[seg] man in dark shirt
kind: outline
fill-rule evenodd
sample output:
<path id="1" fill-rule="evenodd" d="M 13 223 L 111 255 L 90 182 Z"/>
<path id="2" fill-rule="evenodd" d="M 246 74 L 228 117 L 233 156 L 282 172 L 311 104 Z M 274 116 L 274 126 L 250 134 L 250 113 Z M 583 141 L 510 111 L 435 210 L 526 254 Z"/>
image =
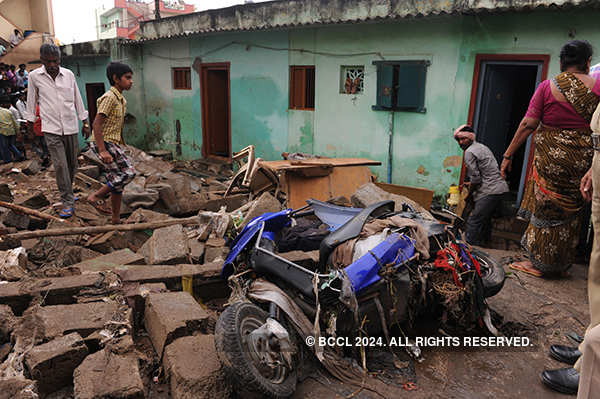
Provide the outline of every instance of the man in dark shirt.
<path id="1" fill-rule="evenodd" d="M 466 175 L 469 181 L 469 196 L 474 200 L 474 207 L 467 220 L 466 227 L 466 238 L 469 243 L 475 245 L 481 245 L 486 239 L 485 234 L 494 210 L 500 205 L 504 193 L 509 192 L 507 183 L 501 176 L 497 161 L 489 148 L 482 144 L 475 141 L 475 134 L 473 128 L 468 125 L 464 125 L 455 130 L 454 137 L 464 152 L 464 159 L 466 170 Z"/>

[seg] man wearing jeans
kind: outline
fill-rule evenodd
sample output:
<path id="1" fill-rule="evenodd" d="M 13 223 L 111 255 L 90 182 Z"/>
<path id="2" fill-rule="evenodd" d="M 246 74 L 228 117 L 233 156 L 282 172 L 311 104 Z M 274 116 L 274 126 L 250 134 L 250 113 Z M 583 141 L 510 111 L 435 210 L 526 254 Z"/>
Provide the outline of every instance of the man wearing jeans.
<path id="1" fill-rule="evenodd" d="M 84 121 L 82 132 L 88 138 L 89 132 L 88 113 L 84 107 L 80 93 L 73 74 L 70 70 L 60 67 L 60 50 L 55 44 L 43 44 L 40 48 L 40 56 L 43 66 L 29 73 L 29 81 L 26 118 L 28 122 L 28 130 L 31 137 L 36 116 L 36 109 L 39 103 L 42 128 L 53 165 L 55 169 L 57 185 L 61 195 L 62 205 L 61 217 L 66 218 L 71 217 L 74 213 L 74 199 L 72 187 L 73 177 L 77 168 L 77 158 L 79 150 L 78 140 L 79 120 Z"/>

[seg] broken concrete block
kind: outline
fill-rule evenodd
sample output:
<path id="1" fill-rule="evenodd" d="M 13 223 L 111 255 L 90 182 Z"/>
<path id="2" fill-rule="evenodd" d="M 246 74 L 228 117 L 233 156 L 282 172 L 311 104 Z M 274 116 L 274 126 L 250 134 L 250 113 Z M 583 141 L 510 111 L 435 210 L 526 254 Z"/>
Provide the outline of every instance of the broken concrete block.
<path id="1" fill-rule="evenodd" d="M 85 165 L 87 166 L 82 166 L 77 169 L 77 173 L 78 172 L 97 180 L 98 179 L 100 175 L 100 171 L 99 166 L 95 165 Z"/>
<path id="2" fill-rule="evenodd" d="M 156 150 L 152 151 L 148 151 L 148 155 L 161 158 L 165 161 L 169 161 L 173 159 L 173 155 L 171 151 L 165 150 Z"/>
<path id="3" fill-rule="evenodd" d="M 205 263 L 219 262 L 223 262 L 226 258 L 229 252 L 229 248 L 225 247 L 211 247 L 207 246 L 205 249 L 204 260 Z"/>
<path id="4" fill-rule="evenodd" d="M 105 349 L 89 356 L 75 369 L 74 376 L 74 396 L 78 399 L 103 399 L 107 398 L 116 399 L 141 399 L 145 398 L 144 389 L 139 367 L 139 363 L 137 358 L 134 354 L 118 355 Z"/>
<path id="5" fill-rule="evenodd" d="M 11 234 L 10 229 L 17 230 L 12 227 L 6 228 L 0 223 L 0 251 L 5 251 L 16 248 L 20 247 L 22 243 L 21 240 L 11 237 L 1 236 L 3 234 Z"/>
<path id="6" fill-rule="evenodd" d="M 78 367 L 88 354 L 88 349 L 80 335 L 77 333 L 73 333 L 57 338 L 47 343 L 33 347 L 25 356 L 25 362 L 33 379 L 37 381 L 40 393 L 50 393 L 72 384 L 74 370 Z"/>
<path id="7" fill-rule="evenodd" d="M 79 246 L 69 245 L 64 248 L 58 255 L 54 263 L 58 268 L 62 268 L 77 264 L 82 262 L 102 256 L 102 253 L 83 247 Z"/>
<path id="8" fill-rule="evenodd" d="M 31 218 L 27 215 L 19 213 L 13 210 L 9 210 L 4 216 L 3 220 L 3 224 L 7 226 L 11 226 L 16 228 L 19 230 L 23 230 L 27 229 L 30 223 Z"/>
<path id="9" fill-rule="evenodd" d="M 147 264 L 176 264 L 189 263 L 188 259 L 189 249 L 187 236 L 181 225 L 174 225 L 155 230 L 152 236 L 148 241 L 148 253 Z"/>
<path id="10" fill-rule="evenodd" d="M 166 283 L 150 283 L 138 285 L 137 283 L 132 286 L 135 288 L 126 291 L 125 297 L 129 306 L 133 310 L 134 326 L 134 331 L 136 331 L 143 326 L 143 321 L 145 310 L 145 303 L 147 296 L 151 293 L 158 293 L 169 292 L 165 284 Z"/>
<path id="11" fill-rule="evenodd" d="M 97 235 L 91 238 L 86 244 L 92 250 L 107 254 L 113 251 L 122 249 L 127 248 L 128 245 L 126 236 L 124 232 L 112 231 Z"/>
<path id="12" fill-rule="evenodd" d="M 20 203 L 19 205 L 30 208 L 35 209 L 40 209 L 50 205 L 49 201 L 44 194 L 40 192 L 27 198 L 27 199 Z"/>
<path id="13" fill-rule="evenodd" d="M 150 337 L 156 352 L 161 359 L 164 347 L 180 337 L 191 335 L 196 332 L 206 332 L 209 315 L 196 301 L 189 293 L 183 291 L 167 293 L 149 294 L 146 300 L 146 305 L 144 321 L 145 327 Z"/>
<path id="14" fill-rule="evenodd" d="M 78 332 L 83 338 L 98 329 L 102 329 L 107 322 L 111 320 L 118 307 L 116 302 L 91 302 L 86 303 L 67 305 L 44 306 L 36 309 L 36 316 L 40 323 L 41 329 L 47 338 L 53 338 L 62 335 L 66 332 Z"/>
<path id="15" fill-rule="evenodd" d="M 223 247 L 227 244 L 226 243 L 225 239 L 221 238 L 211 238 L 206 241 L 206 246 L 209 247 Z"/>
<path id="16" fill-rule="evenodd" d="M 13 377 L 15 378 L 10 378 L 0 379 L 0 398 L 5 399 L 38 399 L 39 397 L 35 381 L 22 378 Z"/>
<path id="17" fill-rule="evenodd" d="M 127 224 L 134 223 L 144 223 L 158 221 L 168 219 L 169 215 L 163 213 L 155 212 L 149 209 L 139 208 L 134 211 L 127 219 L 126 222 Z"/>
<path id="18" fill-rule="evenodd" d="M 22 172 L 27 175 L 34 175 L 38 173 L 41 169 L 41 165 L 39 161 L 36 159 L 26 160 L 22 165 Z"/>
<path id="19" fill-rule="evenodd" d="M 0 185 L 0 201 L 2 201 L 12 203 L 13 201 L 13 196 L 8 184 L 4 183 Z"/>
<path id="20" fill-rule="evenodd" d="M 259 197 L 255 201 L 248 211 L 242 224 L 241 227 L 242 228 L 254 218 L 260 216 L 265 213 L 270 212 L 277 212 L 281 210 L 282 206 L 280 202 L 268 192 L 265 192 Z"/>
<path id="21" fill-rule="evenodd" d="M 17 320 L 13 313 L 11 308 L 7 305 L 0 305 L 0 344 L 2 344 L 9 341 L 12 332 L 17 324 Z"/>
<path id="22" fill-rule="evenodd" d="M 188 244 L 190 248 L 190 253 L 191 261 L 194 263 L 201 263 L 205 251 L 205 247 L 204 243 L 194 239 L 188 241 Z"/>
<path id="23" fill-rule="evenodd" d="M 163 363 L 164 370 L 170 376 L 170 391 L 172 399 L 199 399 L 228 398 L 232 393 L 232 388 L 222 369 L 216 352 L 213 335 L 197 335 L 179 338 L 165 348 Z"/>
<path id="24" fill-rule="evenodd" d="M 4 361 L 7 357 L 12 351 L 14 347 L 11 342 L 9 342 L 4 344 L 0 344 L 0 364 L 4 362 Z"/>
<path id="25" fill-rule="evenodd" d="M 0 280 L 15 281 L 22 279 L 27 275 L 27 255 L 26 250 L 22 247 L 17 248 L 6 251 L 0 251 Z"/>
<path id="26" fill-rule="evenodd" d="M 73 267 L 77 269 L 82 273 L 89 273 L 110 270 L 114 269 L 121 265 L 139 264 L 143 264 L 144 260 L 144 257 L 131 251 L 130 249 L 126 248 L 124 249 L 113 252 L 91 259 L 73 265 Z"/>

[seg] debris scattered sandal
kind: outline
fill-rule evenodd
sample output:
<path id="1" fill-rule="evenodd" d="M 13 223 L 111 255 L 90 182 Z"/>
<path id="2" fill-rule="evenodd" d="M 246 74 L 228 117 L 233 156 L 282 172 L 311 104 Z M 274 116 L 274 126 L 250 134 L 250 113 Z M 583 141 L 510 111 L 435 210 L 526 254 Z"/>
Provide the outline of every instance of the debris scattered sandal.
<path id="1" fill-rule="evenodd" d="M 97 210 L 101 213 L 103 214 L 110 215 L 112 214 L 112 209 L 108 208 L 105 201 L 101 199 L 95 200 L 97 201 L 92 201 L 88 199 L 87 201 Z"/>
<path id="2" fill-rule="evenodd" d="M 542 277 L 542 272 L 532 267 L 528 267 L 521 265 L 523 264 L 515 263 L 511 263 L 509 266 L 510 269 L 523 272 L 524 273 L 537 277 Z"/>
<path id="3" fill-rule="evenodd" d="M 59 214 L 60 217 L 65 219 L 68 218 L 72 217 L 74 214 L 74 209 L 73 207 L 69 207 L 61 210 L 61 211 Z"/>

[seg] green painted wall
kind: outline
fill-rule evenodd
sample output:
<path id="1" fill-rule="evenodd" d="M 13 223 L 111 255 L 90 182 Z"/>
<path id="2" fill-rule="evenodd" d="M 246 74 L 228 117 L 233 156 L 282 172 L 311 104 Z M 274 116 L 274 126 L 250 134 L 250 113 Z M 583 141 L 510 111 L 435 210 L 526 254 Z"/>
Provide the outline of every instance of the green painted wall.
<path id="1" fill-rule="evenodd" d="M 462 153 L 452 137 L 453 129 L 467 120 L 476 54 L 547 54 L 551 56 L 550 75 L 557 74 L 559 49 L 569 38 L 570 31 L 592 43 L 600 43 L 596 16 L 584 11 L 546 11 L 515 14 L 439 17 L 391 22 L 257 32 L 225 33 L 149 42 L 137 47 L 129 45 L 114 50 L 121 59 L 130 60 L 135 67 L 136 89 L 126 95 L 137 123 L 132 128 L 132 143 L 144 148 L 176 149 L 175 120 L 181 123 L 182 158 L 201 157 L 202 125 L 199 75 L 192 68 L 192 90 L 172 90 L 171 67 L 191 66 L 197 58 L 203 63 L 229 62 L 231 70 L 231 139 L 233 152 L 254 143 L 258 156 L 264 159 L 280 159 L 280 153 L 298 151 L 338 157 L 366 157 L 381 161 L 383 165 L 372 168 L 382 182 L 387 180 L 389 112 L 373 111 L 376 93 L 376 70 L 372 62 L 383 58 L 387 60 L 430 60 L 426 88 L 426 113 L 395 112 L 393 138 L 393 183 L 432 188 L 438 195 L 447 192 L 448 186 L 458 181 Z M 289 65 L 316 65 L 316 98 L 314 111 L 288 110 Z M 342 65 L 365 65 L 364 92 L 356 95 L 340 94 L 340 74 Z M 83 66 L 78 82 L 97 80 L 102 61 L 96 60 L 97 65 Z M 380 53 L 362 55 L 356 53 Z"/>

